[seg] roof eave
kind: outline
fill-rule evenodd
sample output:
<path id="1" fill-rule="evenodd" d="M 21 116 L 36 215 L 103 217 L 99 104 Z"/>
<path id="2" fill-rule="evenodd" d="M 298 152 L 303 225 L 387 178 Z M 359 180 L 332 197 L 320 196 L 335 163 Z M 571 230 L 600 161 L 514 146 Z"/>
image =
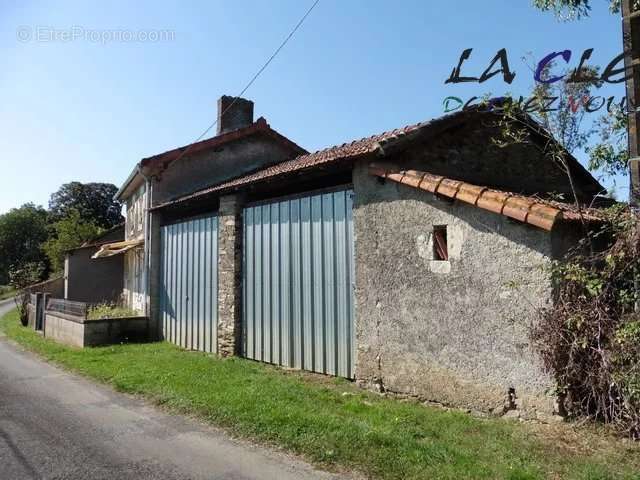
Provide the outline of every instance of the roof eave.
<path id="1" fill-rule="evenodd" d="M 410 170 L 397 170 L 385 165 L 371 164 L 368 169 L 370 174 L 414 188 L 422 190 L 454 200 L 458 200 L 473 206 L 505 216 L 550 232 L 558 222 L 570 222 L 595 223 L 603 221 L 592 214 L 585 212 L 568 212 L 564 209 L 546 202 L 528 197 L 523 197 L 510 192 L 503 192 L 425 172 Z"/>
<path id="2" fill-rule="evenodd" d="M 125 181 L 119 189 L 114 196 L 114 200 L 121 201 L 125 198 L 124 195 L 130 185 L 139 174 L 140 164 L 141 163 L 137 163 L 134 168 Z"/>

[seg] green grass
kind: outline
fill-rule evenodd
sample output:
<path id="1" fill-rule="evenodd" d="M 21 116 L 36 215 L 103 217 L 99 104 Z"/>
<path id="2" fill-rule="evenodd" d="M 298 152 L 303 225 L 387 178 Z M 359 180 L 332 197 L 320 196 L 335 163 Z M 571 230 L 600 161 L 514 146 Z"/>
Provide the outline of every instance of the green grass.
<path id="1" fill-rule="evenodd" d="M 17 291 L 13 288 L 8 286 L 0 286 L 0 301 L 3 300 L 14 297 L 15 296 Z"/>
<path id="2" fill-rule="evenodd" d="M 640 478 L 640 449 L 636 446 L 600 435 L 590 429 L 581 429 L 576 433 L 566 425 L 549 427 L 514 423 L 497 419 L 480 419 L 461 412 L 451 411 L 385 398 L 359 390 L 347 381 L 300 373 L 294 373 L 239 358 L 219 359 L 206 354 L 183 351 L 167 343 L 133 344 L 80 350 L 56 344 L 21 326 L 14 310 L 0 321 L 0 325 L 7 336 L 23 346 L 64 367 L 110 385 L 123 392 L 141 395 L 172 410 L 195 415 L 236 435 L 284 448 L 302 455 L 312 462 L 331 469 L 354 469 L 374 478 L 405 479 L 516 479 L 561 478 L 577 479 Z"/>

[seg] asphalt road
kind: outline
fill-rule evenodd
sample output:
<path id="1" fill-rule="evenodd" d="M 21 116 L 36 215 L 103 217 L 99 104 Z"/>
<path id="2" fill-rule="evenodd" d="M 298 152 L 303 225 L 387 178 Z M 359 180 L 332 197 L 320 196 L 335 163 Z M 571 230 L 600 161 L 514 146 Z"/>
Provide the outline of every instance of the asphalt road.
<path id="1" fill-rule="evenodd" d="M 42 479 L 115 480 L 138 479 L 305 479 L 338 478 L 315 470 L 307 464 L 283 454 L 229 438 L 225 433 L 181 416 L 169 415 L 137 399 L 116 393 L 109 389 L 67 373 L 34 357 L 0 337 L 0 480 Z M 0 316 L 13 307 L 11 302 L 0 302 Z"/>

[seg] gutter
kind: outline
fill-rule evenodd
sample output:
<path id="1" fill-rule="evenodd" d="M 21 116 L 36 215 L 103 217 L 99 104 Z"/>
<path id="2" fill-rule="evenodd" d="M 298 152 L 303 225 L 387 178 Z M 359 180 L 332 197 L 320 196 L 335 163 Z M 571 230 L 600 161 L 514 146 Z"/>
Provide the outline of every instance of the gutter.
<path id="1" fill-rule="evenodd" d="M 139 162 L 129 175 L 125 181 L 113 197 L 115 201 L 120 201 L 121 196 L 131 183 L 134 179 L 138 173 L 141 173 L 141 167 Z M 146 176 L 142 175 L 145 179 L 146 181 Z"/>

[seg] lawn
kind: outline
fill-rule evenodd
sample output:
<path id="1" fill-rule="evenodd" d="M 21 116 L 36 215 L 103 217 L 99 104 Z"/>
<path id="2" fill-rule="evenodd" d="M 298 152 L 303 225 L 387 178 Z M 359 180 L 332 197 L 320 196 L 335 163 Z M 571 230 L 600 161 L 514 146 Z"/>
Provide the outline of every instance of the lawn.
<path id="1" fill-rule="evenodd" d="M 239 358 L 219 359 L 207 354 L 183 351 L 167 343 L 131 344 L 80 350 L 58 345 L 19 325 L 17 314 L 13 311 L 0 319 L 0 328 L 17 343 L 66 368 L 112 386 L 119 391 L 140 395 L 173 411 L 195 415 L 236 435 L 296 452 L 316 464 L 332 470 L 356 470 L 369 477 L 388 479 L 521 479 L 550 478 L 587 479 L 640 478 L 640 448 L 628 442 L 619 441 L 591 428 L 572 428 L 566 425 L 548 426 L 474 417 L 465 413 L 386 398 L 360 390 L 347 381 L 308 374 L 291 372 Z"/>

